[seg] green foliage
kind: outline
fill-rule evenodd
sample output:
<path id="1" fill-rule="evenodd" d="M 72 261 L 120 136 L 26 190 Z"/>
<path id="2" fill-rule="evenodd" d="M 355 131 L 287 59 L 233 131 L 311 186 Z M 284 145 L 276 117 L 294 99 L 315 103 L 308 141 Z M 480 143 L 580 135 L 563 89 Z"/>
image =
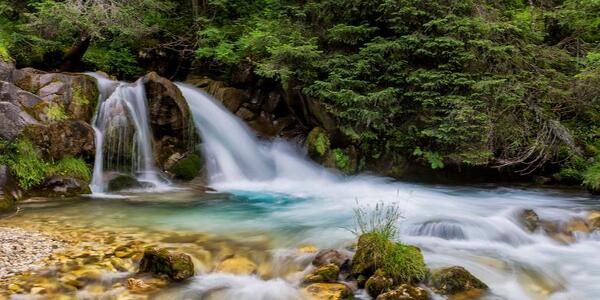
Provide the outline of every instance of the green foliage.
<path id="1" fill-rule="evenodd" d="M 82 158 L 75 158 L 70 156 L 66 156 L 54 164 L 49 165 L 48 169 L 46 172 L 46 176 L 65 176 L 72 177 L 80 179 L 84 181 L 91 181 L 91 170 Z"/>
<path id="2" fill-rule="evenodd" d="M 139 67 L 136 57 L 133 54 L 129 48 L 120 48 L 116 49 L 108 48 L 97 48 L 95 47 L 88 50 L 83 57 L 83 61 L 93 66 L 97 69 L 109 74 L 113 74 L 120 77 L 130 78 L 141 75 L 143 73 L 143 69 Z"/>
<path id="3" fill-rule="evenodd" d="M 4 152 L 0 157 L 0 162 L 7 164 L 16 177 L 17 180 L 20 187 L 26 190 L 42 182 L 46 175 L 49 165 L 40 158 L 33 144 L 29 140 L 21 139 L 12 144 L 5 145 L 6 148 L 10 148 L 10 150 Z"/>
<path id="4" fill-rule="evenodd" d="M 600 192 L 600 163 L 596 162 L 588 168 L 587 169 L 583 174 L 583 185 L 591 191 L 595 192 L 596 193 Z"/>
<path id="5" fill-rule="evenodd" d="M 349 165 L 350 161 L 350 157 L 341 149 L 337 148 L 332 150 L 335 160 L 335 164 L 337 168 L 341 170 L 345 170 Z"/>
<path id="6" fill-rule="evenodd" d="M 360 274 L 370 269 L 380 269 L 397 284 L 404 283 L 413 283 L 418 282 L 424 279 L 427 273 L 427 269 L 423 257 L 419 248 L 393 241 L 397 238 L 398 231 L 397 226 L 398 220 L 401 216 L 398 205 L 385 206 L 384 204 L 378 203 L 373 211 L 367 212 L 361 208 L 355 209 L 356 226 L 355 234 L 359 235 L 359 241 L 353 262 L 352 271 L 356 274 Z"/>
<path id="7" fill-rule="evenodd" d="M 57 103 L 53 102 L 49 103 L 47 115 L 50 121 L 63 121 L 69 118 L 68 117 L 68 116 L 64 109 L 62 105 Z"/>

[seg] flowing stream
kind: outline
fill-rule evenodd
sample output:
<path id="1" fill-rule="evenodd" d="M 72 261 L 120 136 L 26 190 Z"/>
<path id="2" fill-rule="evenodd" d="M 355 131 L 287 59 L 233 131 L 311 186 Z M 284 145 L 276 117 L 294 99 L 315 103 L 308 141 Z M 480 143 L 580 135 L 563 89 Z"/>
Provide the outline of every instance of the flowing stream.
<path id="1" fill-rule="evenodd" d="M 583 217 L 587 210 L 598 208 L 597 202 L 584 195 L 570 195 L 546 191 L 524 190 L 506 188 L 438 187 L 401 183 L 382 178 L 367 176 L 346 177 L 326 170 L 306 159 L 299 149 L 283 141 L 263 142 L 256 139 L 249 128 L 208 95 L 187 85 L 178 84 L 191 109 L 196 126 L 202 136 L 204 152 L 209 164 L 209 174 L 212 187 L 246 199 L 265 211 L 261 218 L 238 218 L 232 226 L 242 226 L 260 231 L 284 231 L 289 233 L 286 239 L 317 243 L 323 246 L 333 246 L 352 237 L 345 228 L 352 227 L 353 208 L 359 206 L 372 208 L 378 203 L 397 204 L 402 209 L 404 218 L 398 221 L 402 241 L 420 246 L 430 267 L 454 265 L 464 266 L 491 287 L 490 299 L 596 299 L 600 293 L 600 233 L 575 234 L 576 242 L 567 245 L 556 241 L 542 232 L 529 233 L 520 226 L 517 215 L 522 209 L 533 208 L 542 219 L 558 222 L 566 222 L 575 217 Z"/>

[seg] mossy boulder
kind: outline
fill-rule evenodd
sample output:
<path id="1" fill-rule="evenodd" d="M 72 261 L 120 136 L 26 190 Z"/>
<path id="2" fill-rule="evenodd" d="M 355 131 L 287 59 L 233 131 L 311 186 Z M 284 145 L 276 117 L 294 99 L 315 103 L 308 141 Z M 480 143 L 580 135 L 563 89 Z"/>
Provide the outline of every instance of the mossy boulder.
<path id="1" fill-rule="evenodd" d="M 475 290 L 481 290 L 482 292 L 488 288 L 488 286 L 469 272 L 464 268 L 459 266 L 453 266 L 432 270 L 432 271 L 428 281 L 429 286 L 437 293 L 444 295 L 453 295 L 468 292 L 472 292 Z"/>
<path id="2" fill-rule="evenodd" d="M 309 157 L 317 162 L 322 163 L 326 160 L 330 152 L 330 140 L 328 135 L 326 131 L 320 127 L 316 127 L 311 130 L 307 137 L 306 141 L 306 145 Z"/>
<path id="3" fill-rule="evenodd" d="M 130 189 L 142 188 L 143 186 L 136 178 L 130 175 L 124 174 L 119 174 L 108 182 L 108 190 L 109 192 L 113 192 Z"/>
<path id="4" fill-rule="evenodd" d="M 203 160 L 200 154 L 192 153 L 187 155 L 179 160 L 171 167 L 167 171 L 173 175 L 177 179 L 189 181 L 197 177 L 200 173 L 202 169 L 203 165 Z"/>
<path id="5" fill-rule="evenodd" d="M 367 233 L 360 236 L 357 246 L 357 250 L 352 261 L 351 273 L 358 279 L 361 275 L 365 278 L 371 277 L 377 269 L 380 269 L 385 275 L 393 280 L 395 284 L 410 283 L 420 282 L 427 275 L 427 270 L 421 250 L 417 247 L 394 242 L 388 239 L 380 233 Z"/>
<path id="6" fill-rule="evenodd" d="M 310 299 L 324 299 L 331 300 L 352 299 L 353 295 L 352 289 L 346 285 L 341 283 L 313 283 L 304 288 L 304 292 L 309 295 Z"/>
<path id="7" fill-rule="evenodd" d="M 391 289 L 394 284 L 394 282 L 391 278 L 387 277 L 385 273 L 382 269 L 378 269 L 365 283 L 365 289 L 370 296 L 375 297 Z"/>
<path id="8" fill-rule="evenodd" d="M 174 281 L 182 281 L 193 276 L 194 276 L 194 266 L 190 256 L 182 253 L 172 253 L 165 249 L 158 249 L 150 247 L 145 249 L 140 265 L 139 271 L 140 273 L 149 272 L 154 274 L 165 275 Z"/>
<path id="9" fill-rule="evenodd" d="M 305 284 L 315 283 L 322 282 L 335 282 L 340 274 L 340 270 L 338 266 L 333 263 L 328 264 L 318 268 L 314 271 L 304 277 L 303 282 Z"/>
<path id="10" fill-rule="evenodd" d="M 428 295 L 427 291 L 422 288 L 417 287 L 406 284 L 403 284 L 398 287 L 394 289 L 387 292 L 381 294 L 377 296 L 376 300 L 425 300 L 429 299 L 429 295 Z"/>

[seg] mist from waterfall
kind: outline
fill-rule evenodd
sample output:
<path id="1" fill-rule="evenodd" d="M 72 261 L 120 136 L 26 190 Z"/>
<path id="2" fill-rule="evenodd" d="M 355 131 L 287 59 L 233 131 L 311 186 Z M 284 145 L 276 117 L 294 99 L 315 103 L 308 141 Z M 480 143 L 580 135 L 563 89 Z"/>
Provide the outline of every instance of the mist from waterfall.
<path id="1" fill-rule="evenodd" d="M 404 217 L 398 221 L 401 241 L 421 247 L 429 267 L 456 265 L 463 266 L 491 287 L 490 299 L 591 299 L 600 294 L 600 255 L 600 233 L 578 234 L 574 244 L 562 244 L 541 231 L 530 233 L 519 224 L 518 215 L 522 209 L 533 208 L 542 219 L 562 224 L 575 217 L 582 217 L 589 208 L 582 197 L 566 197 L 562 194 L 506 188 L 437 187 L 396 182 L 385 178 L 370 176 L 343 176 L 314 164 L 295 146 L 284 141 L 259 141 L 245 124 L 209 95 L 188 85 L 178 84 L 191 109 L 196 126 L 202 138 L 205 157 L 208 164 L 211 187 L 257 202 L 257 206 L 268 211 L 264 217 L 242 221 L 245 229 L 266 230 L 270 228 L 298 228 L 292 238 L 329 247 L 343 239 L 353 238 L 339 226 L 352 226 L 353 208 L 358 206 L 372 208 L 379 203 L 399 205 Z M 204 228 L 214 226 L 235 231 L 235 224 L 216 216 L 205 220 Z"/>
<path id="2" fill-rule="evenodd" d="M 87 73 L 97 80 L 99 92 L 98 106 L 92 122 L 95 133 L 96 150 L 91 188 L 94 193 L 103 195 L 107 190 L 107 177 L 114 173 L 125 173 L 133 175 L 141 182 L 153 187 L 163 187 L 165 183 L 155 165 L 152 143 L 153 139 L 150 126 L 148 107 L 144 85 L 141 79 L 134 83 L 116 82 L 96 73 Z"/>

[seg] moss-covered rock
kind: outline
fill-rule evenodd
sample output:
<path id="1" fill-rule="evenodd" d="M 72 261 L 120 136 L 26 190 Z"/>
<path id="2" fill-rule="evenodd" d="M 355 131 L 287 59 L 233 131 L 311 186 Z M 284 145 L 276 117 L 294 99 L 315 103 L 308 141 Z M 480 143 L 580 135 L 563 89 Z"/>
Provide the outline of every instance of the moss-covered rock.
<path id="1" fill-rule="evenodd" d="M 340 268 L 335 264 L 331 263 L 320 267 L 311 273 L 306 275 L 303 280 L 303 283 L 306 284 L 322 282 L 335 282 L 340 274 Z"/>
<path id="2" fill-rule="evenodd" d="M 393 287 L 394 281 L 390 278 L 386 276 L 384 270 L 379 269 L 365 282 L 365 289 L 370 296 L 375 297 L 387 291 Z"/>
<path id="3" fill-rule="evenodd" d="M 488 289 L 487 285 L 474 276 L 464 268 L 459 266 L 453 266 L 432 270 L 428 282 L 432 289 L 437 293 L 444 295 L 452 295 L 467 292 L 474 290 L 484 290 Z"/>
<path id="4" fill-rule="evenodd" d="M 309 157 L 317 162 L 321 163 L 325 161 L 328 156 L 330 152 L 330 140 L 328 135 L 321 127 L 316 127 L 311 130 L 307 137 L 306 144 L 307 149 Z"/>
<path id="5" fill-rule="evenodd" d="M 170 253 L 167 249 L 146 248 L 143 257 L 140 263 L 139 273 L 148 272 L 163 275 L 167 275 L 172 281 L 182 281 L 193 276 L 194 276 L 194 266 L 190 256 L 182 253 Z"/>
<path id="6" fill-rule="evenodd" d="M 43 181 L 42 184 L 33 187 L 28 193 L 30 195 L 44 197 L 74 197 L 86 194 L 91 194 L 91 190 L 87 182 L 76 178 L 64 176 L 50 176 Z"/>
<path id="7" fill-rule="evenodd" d="M 179 160 L 170 168 L 167 171 L 173 175 L 176 179 L 184 180 L 188 181 L 193 179 L 199 175 L 202 169 L 203 165 L 203 160 L 201 156 L 195 153 L 191 153 Z"/>
<path id="8" fill-rule="evenodd" d="M 395 284 L 408 283 L 413 283 L 421 281 L 427 273 L 427 269 L 421 252 L 418 247 L 396 243 L 390 240 L 378 233 L 367 233 L 360 236 L 358 241 L 357 250 L 353 258 L 352 263 L 351 273 L 357 278 L 361 275 L 367 278 L 374 274 L 375 270 L 381 269 L 385 275 L 393 280 Z"/>
<path id="9" fill-rule="evenodd" d="M 340 283 L 314 283 L 304 288 L 304 292 L 309 295 L 311 299 L 336 300 L 345 299 L 351 299 L 353 295 L 352 291 L 349 287 L 344 284 Z"/>
<path id="10" fill-rule="evenodd" d="M 115 177 L 108 182 L 108 191 L 111 192 L 119 191 L 129 189 L 142 188 L 143 186 L 136 178 L 130 175 L 124 174 L 120 174 Z"/>
<path id="11" fill-rule="evenodd" d="M 422 288 L 417 287 L 406 284 L 403 284 L 398 287 L 390 291 L 381 294 L 377 296 L 376 300 L 425 300 L 429 299 L 429 295 L 428 295 L 427 291 Z"/>

